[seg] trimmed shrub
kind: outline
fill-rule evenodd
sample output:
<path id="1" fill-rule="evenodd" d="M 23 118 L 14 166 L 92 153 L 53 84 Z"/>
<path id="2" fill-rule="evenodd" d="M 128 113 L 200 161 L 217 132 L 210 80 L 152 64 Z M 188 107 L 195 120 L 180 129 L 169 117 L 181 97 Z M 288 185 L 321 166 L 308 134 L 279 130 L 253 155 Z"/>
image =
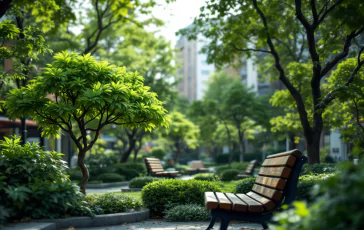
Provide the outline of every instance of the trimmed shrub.
<path id="1" fill-rule="evenodd" d="M 221 176 L 223 172 L 230 169 L 235 169 L 240 171 L 238 172 L 244 172 L 246 169 L 249 163 L 245 162 L 241 163 L 235 162 L 233 162 L 229 168 L 229 165 L 225 165 L 217 166 L 216 169 L 216 174 L 219 176 Z"/>
<path id="2" fill-rule="evenodd" d="M 118 182 L 125 181 L 125 177 L 115 173 L 106 173 L 99 175 L 98 179 L 104 182 L 105 183 L 114 182 Z"/>
<path id="3" fill-rule="evenodd" d="M 239 170 L 235 169 L 228 169 L 230 170 L 225 170 L 221 175 L 221 180 L 224 181 L 230 181 L 235 179 L 240 172 Z"/>
<path id="4" fill-rule="evenodd" d="M 153 148 L 150 155 L 153 157 L 157 158 L 161 160 L 163 159 L 163 158 L 166 154 L 166 153 L 163 149 L 159 148 Z"/>
<path id="5" fill-rule="evenodd" d="M 192 179 L 199 180 L 213 181 L 217 181 L 221 179 L 217 176 L 211 173 L 199 173 L 193 176 L 195 177 Z"/>
<path id="6" fill-rule="evenodd" d="M 208 209 L 207 209 L 203 206 L 195 204 L 186 204 L 184 205 L 178 205 L 166 211 L 166 214 L 164 218 L 169 221 L 205 221 L 210 220 L 210 215 Z"/>
<path id="7" fill-rule="evenodd" d="M 157 180 L 160 180 L 160 178 L 153 177 L 149 176 L 144 176 L 146 177 L 138 177 L 134 178 L 130 181 L 129 186 L 131 188 L 142 188 L 147 184 Z"/>
<path id="8" fill-rule="evenodd" d="M 321 164 L 317 164 L 311 165 L 306 164 L 303 166 L 303 170 L 301 173 L 301 175 L 315 174 L 323 174 L 334 173 L 337 171 L 336 164 L 322 163 Z"/>
<path id="9" fill-rule="evenodd" d="M 107 214 L 124 212 L 138 210 L 142 207 L 141 203 L 136 200 L 135 198 L 122 194 L 109 193 L 105 193 L 100 195 L 97 194 L 89 195 L 88 194 L 86 198 L 88 202 L 90 207 L 95 213 L 100 214 Z"/>
<path id="10" fill-rule="evenodd" d="M 142 190 L 142 197 L 143 203 L 146 207 L 150 209 L 151 213 L 155 215 L 161 216 L 166 208 L 166 206 L 185 204 L 196 204 L 203 205 L 204 199 L 204 192 L 208 191 L 219 192 L 221 191 L 221 187 L 217 184 L 213 182 L 194 180 L 185 180 L 167 179 L 155 181 L 144 186 Z"/>
<path id="11" fill-rule="evenodd" d="M 247 193 L 251 191 L 256 179 L 255 177 L 248 177 L 250 178 L 245 178 L 238 182 L 236 185 L 235 193 L 243 193 L 243 194 Z"/>
<path id="12" fill-rule="evenodd" d="M 63 154 L 52 151 L 45 151 L 36 143 L 28 143 L 23 146 L 20 143 L 20 138 L 5 138 L 5 140 L 0 142 L 1 151 L 0 156 L 0 172 L 3 172 L 0 176 L 0 202 L 8 212 L 10 220 L 16 220 L 26 218 L 40 219 L 41 218 L 58 218 L 73 215 L 91 215 L 92 213 L 84 201 L 84 196 L 80 191 L 79 187 L 70 181 L 66 173 L 66 164 L 62 159 Z"/>

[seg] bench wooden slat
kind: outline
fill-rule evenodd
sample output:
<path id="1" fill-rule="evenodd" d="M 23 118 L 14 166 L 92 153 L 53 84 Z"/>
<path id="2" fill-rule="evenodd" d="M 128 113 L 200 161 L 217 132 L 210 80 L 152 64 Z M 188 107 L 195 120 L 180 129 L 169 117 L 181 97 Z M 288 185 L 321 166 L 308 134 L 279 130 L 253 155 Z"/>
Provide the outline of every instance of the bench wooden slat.
<path id="1" fill-rule="evenodd" d="M 288 155 L 288 156 L 279 157 L 267 159 L 263 162 L 262 166 L 286 166 L 293 167 L 294 164 L 297 158 L 293 156 Z"/>
<path id="2" fill-rule="evenodd" d="M 246 194 L 248 196 L 262 204 L 264 208 L 266 211 L 270 211 L 274 209 L 276 205 L 275 206 L 275 202 L 262 196 L 260 196 L 260 195 L 253 192 L 250 192 Z"/>
<path id="3" fill-rule="evenodd" d="M 240 199 L 234 194 L 230 193 L 225 193 L 226 196 L 231 200 L 232 204 L 232 209 L 235 211 L 247 212 L 248 210 L 248 205 Z"/>
<path id="4" fill-rule="evenodd" d="M 232 204 L 230 200 L 226 197 L 224 193 L 218 192 L 214 193 L 219 201 L 219 207 L 220 209 L 231 210 L 232 208 Z"/>
<path id="5" fill-rule="evenodd" d="M 282 191 L 277 190 L 273 189 L 263 186 L 255 184 L 251 190 L 263 196 L 271 199 L 275 201 L 279 201 L 281 198 L 283 193 L 282 192 Z"/>
<path id="6" fill-rule="evenodd" d="M 251 212 L 263 212 L 264 210 L 263 205 L 246 195 L 244 194 L 236 194 L 236 196 L 240 198 L 242 200 L 247 204 L 248 204 L 248 211 Z"/>
<path id="7" fill-rule="evenodd" d="M 265 158 L 273 158 L 285 156 L 289 155 L 299 158 L 303 155 L 302 154 L 299 150 L 296 149 L 294 150 L 289 151 L 276 154 L 270 155 L 269 155 Z"/>
<path id="8" fill-rule="evenodd" d="M 258 174 L 264 176 L 270 176 L 283 178 L 287 179 L 289 176 L 291 172 L 291 168 L 287 167 L 261 167 Z"/>
<path id="9" fill-rule="evenodd" d="M 204 199 L 205 207 L 208 209 L 214 209 L 218 208 L 218 201 L 214 193 L 215 192 L 205 192 L 204 195 Z"/>
<path id="10" fill-rule="evenodd" d="M 272 188 L 277 189 L 283 190 L 286 184 L 286 180 L 284 179 L 278 178 L 266 177 L 262 176 L 258 176 L 256 179 L 255 183 L 257 184 L 264 185 L 264 186 Z"/>

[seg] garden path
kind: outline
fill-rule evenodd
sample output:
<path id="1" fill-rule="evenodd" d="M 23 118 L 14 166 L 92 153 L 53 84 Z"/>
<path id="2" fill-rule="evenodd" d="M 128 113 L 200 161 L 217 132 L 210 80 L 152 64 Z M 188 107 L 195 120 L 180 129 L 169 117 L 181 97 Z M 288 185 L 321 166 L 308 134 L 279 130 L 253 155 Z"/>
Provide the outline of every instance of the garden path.
<path id="1" fill-rule="evenodd" d="M 89 228 L 78 228 L 75 230 L 85 230 L 89 229 L 94 230 L 173 230 L 177 229 L 184 230 L 199 230 L 206 229 L 209 223 L 207 222 L 170 222 L 155 220 L 148 220 L 146 221 L 140 222 L 114 226 L 109 226 Z M 255 230 L 262 229 L 262 226 L 258 224 L 246 223 L 241 223 L 233 222 L 228 229 L 231 230 L 251 230 L 249 229 Z M 218 221 L 213 228 L 217 229 L 219 225 Z"/>

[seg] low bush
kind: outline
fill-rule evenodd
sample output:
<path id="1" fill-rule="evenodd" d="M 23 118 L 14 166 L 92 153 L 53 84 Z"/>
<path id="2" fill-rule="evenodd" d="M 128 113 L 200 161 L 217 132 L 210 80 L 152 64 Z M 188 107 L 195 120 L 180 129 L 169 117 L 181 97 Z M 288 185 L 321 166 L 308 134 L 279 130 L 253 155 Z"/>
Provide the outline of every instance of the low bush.
<path id="1" fill-rule="evenodd" d="M 178 205 L 167 210 L 165 215 L 164 218 L 169 221 L 205 221 L 210 220 L 210 217 L 208 209 L 207 209 L 203 206 L 195 204 L 186 204 L 184 205 Z"/>
<path id="2" fill-rule="evenodd" d="M 256 179 L 255 177 L 247 177 L 249 178 L 245 178 L 238 182 L 236 186 L 235 193 L 243 193 L 243 194 L 247 193 L 251 191 Z"/>
<path id="3" fill-rule="evenodd" d="M 198 180 L 214 181 L 217 181 L 221 179 L 216 175 L 215 175 L 212 173 L 200 173 L 195 175 L 194 175 L 193 179 Z"/>
<path id="4" fill-rule="evenodd" d="M 99 194 L 88 195 L 86 198 L 89 204 L 89 206 L 95 213 L 100 214 L 107 214 L 124 212 L 138 210 L 142 207 L 141 203 L 136 200 L 135 198 L 127 196 L 127 195 L 111 193 L 103 193 L 105 194 L 97 195 Z"/>
<path id="5" fill-rule="evenodd" d="M 166 154 L 166 153 L 163 149 L 156 147 L 154 148 L 153 148 L 150 155 L 153 157 L 157 158 L 161 160 L 163 160 L 163 158 Z"/>
<path id="6" fill-rule="evenodd" d="M 241 172 L 239 170 L 235 169 L 228 169 L 230 170 L 225 170 L 221 175 L 221 180 L 224 181 L 230 181 L 236 179 L 237 175 Z"/>
<path id="7" fill-rule="evenodd" d="M 233 162 L 229 168 L 229 165 L 224 165 L 218 166 L 214 169 L 216 169 L 216 171 L 215 173 L 219 176 L 221 176 L 223 172 L 230 169 L 235 169 L 240 171 L 238 172 L 244 172 L 246 169 L 249 163 L 245 162 L 241 163 L 235 162 Z"/>
<path id="8" fill-rule="evenodd" d="M 99 175 L 98 180 L 100 180 L 104 183 L 115 182 L 120 182 L 125 181 L 125 177 L 115 173 L 106 173 Z"/>
<path id="9" fill-rule="evenodd" d="M 144 186 L 142 190 L 142 197 L 143 203 L 146 207 L 150 209 L 151 213 L 155 215 L 161 216 L 166 208 L 166 206 L 185 204 L 196 204 L 203 205 L 204 199 L 204 192 L 208 191 L 219 192 L 221 191 L 221 187 L 217 184 L 213 182 L 194 180 L 185 180 L 167 179 L 155 181 Z"/>
<path id="10" fill-rule="evenodd" d="M 153 177 L 149 176 L 144 176 L 146 177 L 137 177 L 132 179 L 129 183 L 129 187 L 132 188 L 142 188 L 147 184 L 160 179 L 160 178 Z"/>
<path id="11" fill-rule="evenodd" d="M 26 218 L 38 219 L 43 218 L 57 218 L 75 215 L 92 215 L 91 210 L 85 205 L 84 196 L 80 191 L 79 187 L 72 183 L 66 174 L 66 164 L 62 159 L 63 154 L 52 151 L 45 151 L 36 143 L 28 143 L 23 146 L 20 143 L 20 138 L 6 138 L 6 136 L 4 141 L 0 141 L 1 152 L 0 153 L 0 172 L 3 172 L 0 176 L 0 200 L 2 205 L 8 212 L 9 220 L 16 220 Z"/>
<path id="12" fill-rule="evenodd" d="M 324 174 L 335 173 L 337 170 L 336 164 L 322 163 L 321 164 L 317 164 L 311 165 L 306 164 L 303 166 L 303 170 L 301 173 L 301 175 L 315 174 Z"/>

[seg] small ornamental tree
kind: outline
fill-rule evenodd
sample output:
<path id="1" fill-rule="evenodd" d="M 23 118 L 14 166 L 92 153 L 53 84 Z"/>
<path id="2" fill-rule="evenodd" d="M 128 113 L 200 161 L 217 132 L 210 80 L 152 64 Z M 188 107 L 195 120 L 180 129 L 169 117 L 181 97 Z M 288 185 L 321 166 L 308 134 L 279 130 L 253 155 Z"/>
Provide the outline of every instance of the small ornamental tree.
<path id="1" fill-rule="evenodd" d="M 108 124 L 115 124 L 127 127 L 138 127 L 150 130 L 157 126 L 166 126 L 167 122 L 165 117 L 166 111 L 162 106 L 155 93 L 149 91 L 149 87 L 144 86 L 142 77 L 135 72 L 127 72 L 125 67 L 118 67 L 102 61 L 98 61 L 90 55 L 79 55 L 75 53 L 61 52 L 54 56 L 55 60 L 52 64 L 48 64 L 41 74 L 31 81 L 28 86 L 13 90 L 7 95 L 6 107 L 10 117 L 29 117 L 36 121 L 39 127 L 43 128 L 43 135 L 48 136 L 53 135 L 57 137 L 60 130 L 68 133 L 78 148 L 78 165 L 81 169 L 83 177 L 80 184 L 81 191 L 85 193 L 85 188 L 90 174 L 84 162 L 86 152 L 92 148 L 98 138 L 101 129 Z M 91 133 L 91 141 L 87 140 L 87 134 Z"/>

